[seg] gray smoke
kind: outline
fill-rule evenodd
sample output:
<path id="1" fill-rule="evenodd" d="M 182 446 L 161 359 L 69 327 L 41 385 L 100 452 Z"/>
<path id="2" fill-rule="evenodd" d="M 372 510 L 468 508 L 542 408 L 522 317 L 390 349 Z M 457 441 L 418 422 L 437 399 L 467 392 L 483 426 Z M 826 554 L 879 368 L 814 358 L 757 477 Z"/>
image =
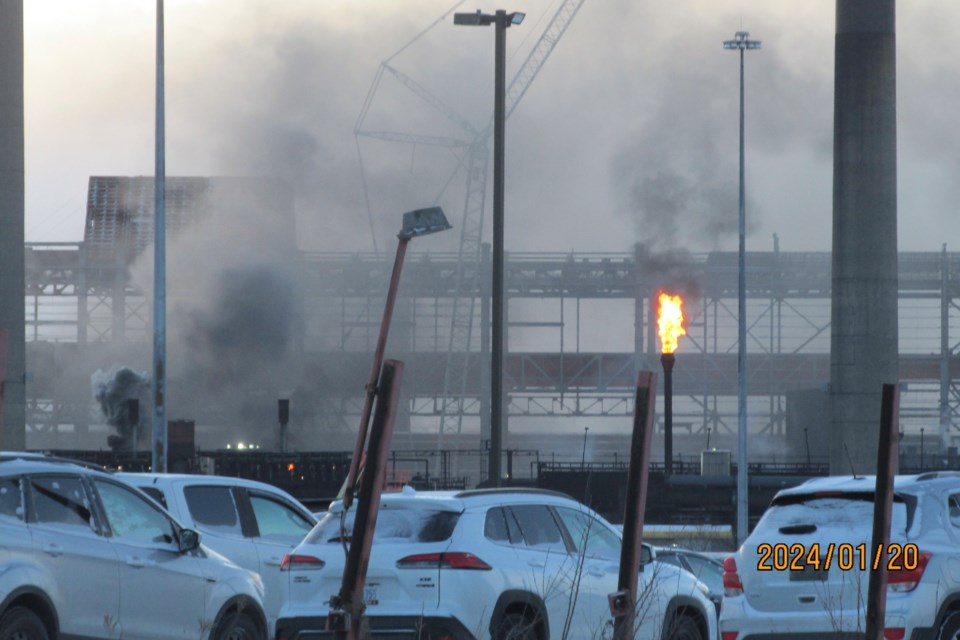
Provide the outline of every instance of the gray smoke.
<path id="1" fill-rule="evenodd" d="M 143 417 L 149 392 L 149 378 L 146 372 L 137 372 L 127 367 L 120 367 L 109 371 L 97 370 L 91 377 L 94 399 L 100 406 L 107 423 L 117 430 L 117 434 L 108 436 L 108 445 L 115 451 L 128 451 L 134 449 L 138 440 L 142 435 Z"/>

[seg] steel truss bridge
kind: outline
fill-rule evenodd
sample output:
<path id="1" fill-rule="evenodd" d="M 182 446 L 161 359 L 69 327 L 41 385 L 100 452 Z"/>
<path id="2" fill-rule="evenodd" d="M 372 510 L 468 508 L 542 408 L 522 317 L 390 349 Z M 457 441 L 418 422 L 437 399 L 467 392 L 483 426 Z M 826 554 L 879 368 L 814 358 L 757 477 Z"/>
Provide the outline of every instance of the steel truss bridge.
<path id="1" fill-rule="evenodd" d="M 680 282 L 687 292 L 687 336 L 681 339 L 674 372 L 674 429 L 699 438 L 734 434 L 737 421 L 737 256 L 733 251 L 682 255 L 653 260 L 640 246 L 634 253 L 508 253 L 505 276 L 508 325 L 505 371 L 511 432 L 563 431 L 559 418 L 578 418 L 571 429 L 579 433 L 585 420 L 631 417 L 636 371 L 660 368 L 651 301 L 658 289 Z M 125 262 L 94 259 L 83 244 L 27 244 L 28 432 L 55 432 L 64 426 L 96 423 L 88 373 L 107 362 L 116 344 L 146 343 L 150 335 L 150 300 L 129 283 Z M 749 432 L 790 438 L 790 394 L 824 392 L 829 381 L 830 253 L 774 251 L 747 254 Z M 465 446 L 475 447 L 488 434 L 490 290 L 489 250 L 482 252 L 481 263 L 463 266 L 475 274 L 459 274 L 456 254 L 408 253 L 387 355 L 406 361 L 404 427 L 425 441 L 439 434 L 454 300 L 463 295 L 462 282 L 475 282 L 474 326 L 462 403 Z M 355 424 L 382 311 L 392 261 L 370 254 L 302 253 L 297 257 L 305 321 L 293 356 L 335 372 L 324 381 L 324 414 L 314 426 L 343 434 Z M 899 254 L 900 332 L 901 427 L 910 438 L 926 429 L 929 446 L 937 433 L 949 434 L 933 447 L 950 445 L 958 424 L 960 362 L 958 358 L 960 253 L 943 251 Z M 208 409 L 202 420 L 216 424 L 216 410 Z"/>

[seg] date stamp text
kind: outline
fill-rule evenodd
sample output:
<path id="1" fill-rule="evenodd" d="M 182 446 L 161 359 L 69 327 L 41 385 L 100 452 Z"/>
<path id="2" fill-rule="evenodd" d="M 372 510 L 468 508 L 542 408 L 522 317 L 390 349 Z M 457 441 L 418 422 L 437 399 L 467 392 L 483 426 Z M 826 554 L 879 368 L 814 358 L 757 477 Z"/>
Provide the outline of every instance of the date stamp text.
<path id="1" fill-rule="evenodd" d="M 872 561 L 868 556 L 868 546 L 865 542 L 855 545 L 847 543 L 822 545 L 816 544 L 806 545 L 798 543 L 791 544 L 779 543 L 775 544 L 763 543 L 757 546 L 758 557 L 757 564 L 757 571 L 828 571 L 833 565 L 843 571 L 860 570 L 879 570 L 882 557 L 886 556 L 886 571 L 912 571 L 918 568 L 920 561 L 920 553 L 917 545 L 912 543 L 904 544 L 891 543 L 886 546 L 886 554 L 882 553 L 884 549 L 881 545 L 872 556 Z"/>

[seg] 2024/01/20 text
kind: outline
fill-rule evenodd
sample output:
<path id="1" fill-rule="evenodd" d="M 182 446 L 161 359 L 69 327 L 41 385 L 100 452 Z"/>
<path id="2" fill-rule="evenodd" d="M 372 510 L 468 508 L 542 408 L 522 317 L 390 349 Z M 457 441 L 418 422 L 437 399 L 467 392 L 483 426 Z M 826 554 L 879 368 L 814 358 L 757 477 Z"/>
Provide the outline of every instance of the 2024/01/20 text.
<path id="1" fill-rule="evenodd" d="M 917 545 L 912 543 L 905 544 L 891 543 L 886 546 L 886 554 L 883 553 L 883 545 L 879 545 L 870 562 L 867 557 L 868 544 L 828 543 L 824 552 L 818 543 L 808 546 L 798 543 L 788 545 L 784 543 L 771 544 L 763 543 L 757 546 L 758 557 L 757 564 L 757 571 L 803 571 L 807 570 L 828 571 L 834 563 L 842 571 L 858 570 L 863 571 L 870 569 L 875 571 L 880 568 L 881 559 L 886 556 L 886 571 L 917 570 L 923 559 Z"/>

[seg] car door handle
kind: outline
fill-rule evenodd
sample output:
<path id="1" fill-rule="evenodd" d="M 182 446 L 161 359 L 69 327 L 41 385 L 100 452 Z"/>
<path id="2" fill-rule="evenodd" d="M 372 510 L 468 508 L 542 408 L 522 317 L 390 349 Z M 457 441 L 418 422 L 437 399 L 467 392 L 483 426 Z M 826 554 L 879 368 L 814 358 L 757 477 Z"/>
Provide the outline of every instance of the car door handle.
<path id="1" fill-rule="evenodd" d="M 279 556 L 274 556 L 268 558 L 264 561 L 266 565 L 273 566 L 280 566 L 283 559 Z"/>
<path id="2" fill-rule="evenodd" d="M 128 566 L 139 569 L 143 568 L 146 564 L 144 560 L 138 557 L 127 557 L 125 562 Z"/>
<path id="3" fill-rule="evenodd" d="M 800 604 L 812 604 L 816 602 L 816 596 L 809 595 L 807 596 L 798 596 L 797 599 Z"/>
<path id="4" fill-rule="evenodd" d="M 545 561 L 541 560 L 533 559 L 531 559 L 527 561 L 529 565 L 536 568 L 545 568 Z"/>
<path id="5" fill-rule="evenodd" d="M 597 577 L 605 577 L 606 573 L 603 568 L 603 567 L 595 565 L 591 565 L 587 567 L 587 573 L 592 576 Z"/>
<path id="6" fill-rule="evenodd" d="M 63 548 L 59 545 L 54 543 L 50 543 L 44 546 L 44 552 L 53 557 L 58 557 L 63 554 Z"/>

